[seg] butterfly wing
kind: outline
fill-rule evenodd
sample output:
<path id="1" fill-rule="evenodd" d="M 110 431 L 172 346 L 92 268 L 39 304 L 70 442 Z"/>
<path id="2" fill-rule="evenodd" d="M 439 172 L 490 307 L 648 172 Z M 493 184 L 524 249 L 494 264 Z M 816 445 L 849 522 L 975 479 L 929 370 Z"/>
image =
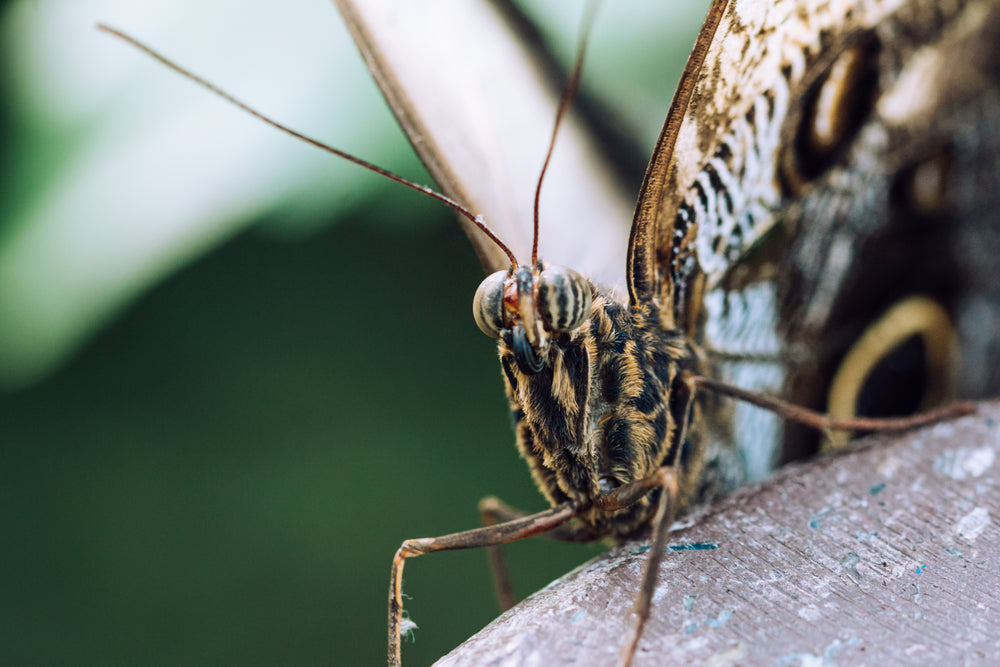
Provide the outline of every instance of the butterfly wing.
<path id="1" fill-rule="evenodd" d="M 785 215 L 790 241 L 779 261 L 788 269 L 779 288 L 781 331 L 789 345 L 816 350 L 809 365 L 797 368 L 787 388 L 814 405 L 841 413 L 885 414 L 910 412 L 953 394 L 978 398 L 1000 392 L 1000 351 L 992 333 L 1000 322 L 1000 253 L 997 176 L 1000 171 L 1000 2 L 986 0 L 962 3 L 910 2 L 875 25 L 833 45 L 836 54 L 864 53 L 871 100 L 860 105 L 855 129 L 832 157 L 812 166 L 808 148 L 786 149 L 782 170 L 788 175 L 786 189 L 796 197 Z M 822 78 L 810 84 L 788 121 L 789 131 L 807 126 L 815 90 L 827 85 Z"/>
<path id="2" fill-rule="evenodd" d="M 984 395 L 998 390 L 996 344 L 977 331 L 994 330 L 998 315 L 996 201 L 998 164 L 998 3 L 994 0 L 960 3 L 859 1 L 847 3 L 785 2 L 715 2 L 686 74 L 692 90 L 680 89 L 665 125 L 637 211 L 631 251 L 633 272 L 652 287 L 632 298 L 656 298 L 675 307 L 674 319 L 708 350 L 713 375 L 749 389 L 767 390 L 823 410 L 833 403 L 831 385 L 865 334 L 907 296 L 929 294 L 951 322 L 934 328 L 956 328 L 965 360 L 963 395 Z M 714 441 L 739 440 L 750 477 L 765 475 L 779 458 L 802 448 L 776 419 L 754 408 L 717 406 L 705 421 Z M 918 404 L 889 406 L 914 381 L 930 386 L 930 380 L 906 374 L 880 387 L 861 388 L 877 375 L 877 362 L 859 370 L 850 392 L 851 411 L 878 411 L 856 405 L 866 390 L 891 411 L 916 409 Z M 936 370 L 939 384 L 957 369 Z"/>
<path id="3" fill-rule="evenodd" d="M 368 64 L 418 155 L 442 190 L 477 213 L 510 245 L 521 262 L 527 262 L 530 257 L 533 195 L 551 133 L 560 92 L 548 85 L 537 61 L 528 48 L 513 38 L 504 16 L 494 4 L 459 0 L 430 3 L 336 0 L 339 7 Z M 578 119 L 571 114 L 560 133 L 542 193 L 540 253 L 549 262 L 571 266 L 601 284 L 623 291 L 628 213 L 632 207 L 629 194 L 607 175 L 607 169 Z M 487 271 L 507 268 L 505 257 L 476 229 L 462 222 Z"/>
<path id="4" fill-rule="evenodd" d="M 668 262 L 659 262 L 667 286 L 689 284 L 697 273 L 703 273 L 709 290 L 720 282 L 727 270 L 776 225 L 789 202 L 777 170 L 782 158 L 786 121 L 796 103 L 796 97 L 815 73 L 812 67 L 826 55 L 832 35 L 849 35 L 872 28 L 885 18 L 900 2 L 855 2 L 846 17 L 840 3 L 802 3 L 789 0 L 763 3 L 715 1 L 710 9 L 654 153 L 636 215 L 636 227 L 652 223 L 657 233 L 643 236 L 643 244 L 635 243 L 634 258 L 642 245 Z M 698 308 L 698 303 L 686 302 L 685 310 Z"/>

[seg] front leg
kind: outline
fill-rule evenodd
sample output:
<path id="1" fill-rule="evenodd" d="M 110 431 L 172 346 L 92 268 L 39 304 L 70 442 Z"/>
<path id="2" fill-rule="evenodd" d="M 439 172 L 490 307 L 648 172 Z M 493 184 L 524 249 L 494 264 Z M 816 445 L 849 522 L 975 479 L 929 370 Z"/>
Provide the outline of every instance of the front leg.
<path id="1" fill-rule="evenodd" d="M 658 570 L 663 558 L 669 532 L 679 495 L 679 489 L 675 468 L 665 466 L 649 477 L 634 483 L 641 487 L 650 486 L 662 489 L 656 513 L 653 519 L 653 531 L 648 559 L 639 592 L 635 600 L 633 611 L 636 617 L 632 629 L 621 649 L 618 663 L 619 667 L 628 667 L 631 663 L 646 624 L 650 615 L 652 598 L 655 591 Z"/>
<path id="2" fill-rule="evenodd" d="M 578 515 L 583 505 L 579 503 L 568 502 L 542 512 L 499 524 L 438 537 L 405 540 L 396 553 L 392 564 L 389 597 L 388 662 L 391 667 L 399 667 L 401 663 L 401 634 L 404 630 L 402 595 L 402 578 L 404 565 L 407 558 L 438 551 L 472 548 L 497 545 L 520 540 L 552 530 Z"/>
<path id="3" fill-rule="evenodd" d="M 653 490 L 661 489 L 660 500 L 653 524 L 653 538 L 650 556 L 634 610 L 637 616 L 630 638 L 622 648 L 621 665 L 629 665 L 648 617 L 657 570 L 661 561 L 671 520 L 678 496 L 676 473 L 672 467 L 663 467 L 649 477 L 632 482 L 600 495 L 591 503 L 565 502 L 549 510 L 476 529 L 438 537 L 405 540 L 394 557 L 391 573 L 389 600 L 388 664 L 392 667 L 401 667 L 401 640 L 404 627 L 402 596 L 402 575 L 406 558 L 439 551 L 483 547 L 493 547 L 546 533 L 557 539 L 578 541 L 600 537 L 592 531 L 567 527 L 568 521 L 595 507 L 605 511 L 614 511 L 627 508 Z M 518 511 L 493 499 L 486 499 L 480 504 L 490 518 L 516 515 Z"/>

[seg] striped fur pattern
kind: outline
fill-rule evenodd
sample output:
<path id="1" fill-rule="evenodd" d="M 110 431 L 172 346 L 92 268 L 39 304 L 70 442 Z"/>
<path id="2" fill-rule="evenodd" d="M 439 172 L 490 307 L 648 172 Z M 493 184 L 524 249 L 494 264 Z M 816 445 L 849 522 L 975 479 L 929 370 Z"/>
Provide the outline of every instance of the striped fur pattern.
<path id="1" fill-rule="evenodd" d="M 589 311 L 591 287 L 584 278 L 574 271 L 563 267 L 547 266 L 539 273 L 537 301 L 539 313 L 549 329 L 559 332 L 569 332 L 578 327 L 586 317 Z"/>
<path id="2" fill-rule="evenodd" d="M 553 505 L 569 500 L 592 501 L 602 492 L 648 476 L 662 465 L 674 465 L 680 457 L 697 460 L 701 458 L 681 451 L 679 424 L 689 418 L 684 407 L 671 404 L 671 393 L 680 371 L 693 368 L 695 357 L 682 331 L 661 331 L 654 308 L 644 303 L 628 308 L 596 288 L 588 320 L 574 332 L 555 336 L 547 352 L 545 368 L 532 376 L 521 371 L 509 346 L 500 342 L 500 358 L 516 431 L 517 444 L 542 492 Z M 626 536 L 649 519 L 650 509 L 656 506 L 653 493 L 631 507 L 610 515 L 595 509 L 581 519 L 598 535 Z M 682 489 L 697 483 L 700 466 L 688 466 L 683 472 Z M 686 446 L 695 447 L 689 439 Z"/>

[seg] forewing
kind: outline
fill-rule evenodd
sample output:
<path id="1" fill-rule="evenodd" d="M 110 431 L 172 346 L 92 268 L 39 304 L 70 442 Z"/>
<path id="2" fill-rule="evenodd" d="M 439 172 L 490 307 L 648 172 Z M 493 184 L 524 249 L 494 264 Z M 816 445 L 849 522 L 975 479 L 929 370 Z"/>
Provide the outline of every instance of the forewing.
<path id="1" fill-rule="evenodd" d="M 559 93 L 550 88 L 528 48 L 514 39 L 501 13 L 489 2 L 459 0 L 413 3 L 386 0 L 336 1 L 374 76 L 422 161 L 442 190 L 477 213 L 511 246 L 521 263 L 530 259 L 533 195 L 554 122 Z M 570 266 L 603 285 L 623 290 L 627 228 L 632 202 L 607 171 L 580 122 L 571 114 L 560 133 L 542 193 L 540 255 L 548 262 Z M 500 251 L 464 220 L 463 224 L 488 272 L 508 266 Z"/>

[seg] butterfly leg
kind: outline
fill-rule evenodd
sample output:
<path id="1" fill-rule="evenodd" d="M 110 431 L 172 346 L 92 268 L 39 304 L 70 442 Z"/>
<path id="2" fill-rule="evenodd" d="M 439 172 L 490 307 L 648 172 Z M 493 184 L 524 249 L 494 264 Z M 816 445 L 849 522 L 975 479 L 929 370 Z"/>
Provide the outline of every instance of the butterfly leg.
<path id="1" fill-rule="evenodd" d="M 673 513 L 679 493 L 677 478 L 673 468 L 663 467 L 655 476 L 661 487 L 660 501 L 654 518 L 651 546 L 639 593 L 636 598 L 634 609 L 635 621 L 629 636 L 623 645 L 618 664 L 622 667 L 630 666 L 646 623 L 650 615 L 651 605 L 659 569 L 666 548 L 667 538 L 673 517 Z"/>
<path id="2" fill-rule="evenodd" d="M 484 547 L 516 541 L 550 531 L 564 524 L 578 514 L 583 506 L 579 503 L 567 502 L 546 511 L 490 526 L 438 537 L 405 540 L 394 556 L 391 572 L 389 599 L 388 660 L 389 667 L 399 667 L 401 663 L 401 637 L 409 628 L 411 624 L 403 620 L 402 579 L 404 565 L 407 558 L 437 551 Z"/>
<path id="3" fill-rule="evenodd" d="M 510 579 L 503 551 L 500 544 L 488 546 L 488 553 L 496 594 L 501 611 L 505 611 L 513 607 L 517 600 Z M 491 496 L 482 499 L 478 506 L 483 526 L 491 526 L 520 519 L 526 516 L 524 512 L 508 505 L 499 499 Z M 586 542 L 595 540 L 601 537 L 588 526 L 577 523 L 565 523 L 545 533 L 542 537 L 559 541 L 576 542 Z"/>
<path id="4" fill-rule="evenodd" d="M 761 392 L 751 391 L 700 376 L 690 378 L 695 386 L 704 388 L 717 394 L 731 397 L 773 412 L 781 418 L 824 431 L 833 430 L 849 430 L 898 431 L 911 429 L 947 419 L 973 414 L 977 408 L 974 403 L 967 401 L 956 401 L 937 408 L 907 416 L 878 418 L 860 417 L 840 417 L 815 411 Z"/>
<path id="5" fill-rule="evenodd" d="M 600 496 L 595 504 L 602 509 L 609 511 L 622 509 L 636 502 L 651 490 L 661 489 L 658 506 L 652 522 L 653 530 L 649 553 L 641 584 L 633 609 L 635 621 L 621 649 L 618 663 L 619 667 L 628 667 L 631 663 L 651 611 L 651 604 L 656 584 L 658 571 L 666 548 L 667 538 L 679 494 L 679 488 L 675 469 L 670 466 L 664 466 L 651 476 L 620 487 Z"/>
<path id="6" fill-rule="evenodd" d="M 500 545 L 488 546 L 488 556 L 497 600 L 501 612 L 508 610 L 516 603 L 516 597 L 514 593 L 503 551 Z M 494 497 L 489 497 L 481 499 L 478 506 L 482 525 L 488 527 L 504 522 L 518 519 L 523 516 L 522 512 L 511 507 Z"/>

